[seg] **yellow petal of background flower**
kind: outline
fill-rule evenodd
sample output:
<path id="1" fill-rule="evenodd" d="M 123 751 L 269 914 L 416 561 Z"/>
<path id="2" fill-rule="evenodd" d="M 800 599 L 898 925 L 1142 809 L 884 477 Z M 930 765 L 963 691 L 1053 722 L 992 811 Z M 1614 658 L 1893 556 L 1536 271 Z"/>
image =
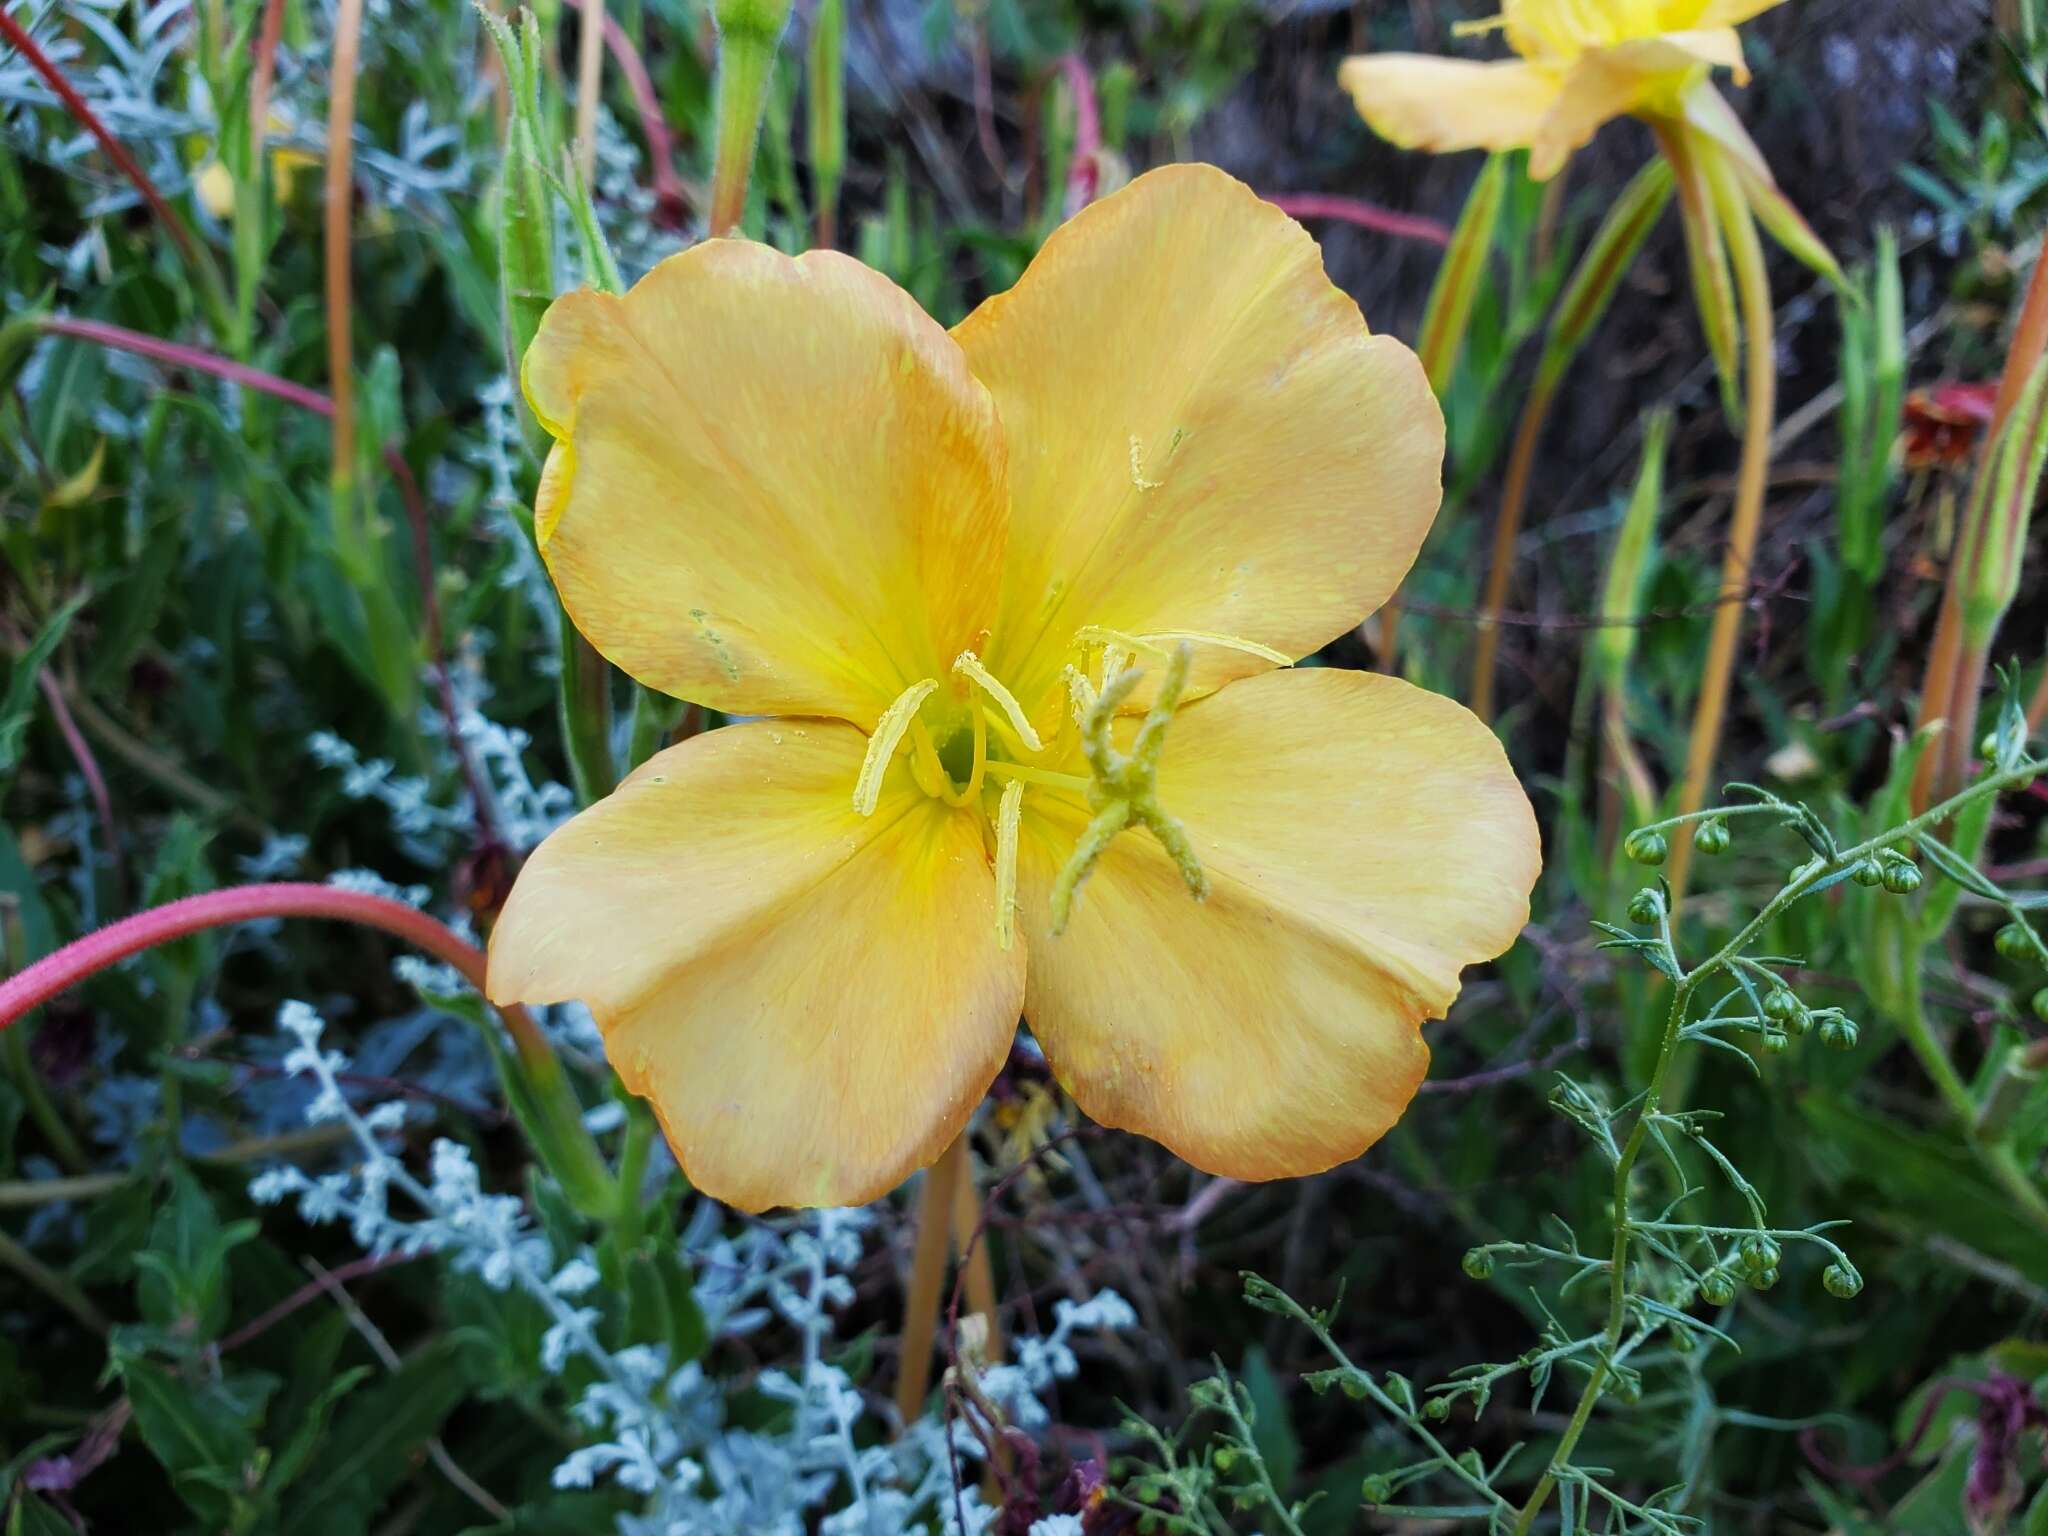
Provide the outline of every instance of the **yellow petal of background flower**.
<path id="1" fill-rule="evenodd" d="M 1411 564 L 1440 499 L 1443 420 L 1416 356 L 1396 339 L 1370 336 L 1355 303 L 1328 282 L 1315 241 L 1294 221 L 1212 166 L 1180 165 L 1153 172 L 1089 207 L 1054 233 L 1014 289 L 985 303 L 955 329 L 976 374 L 993 391 L 1010 445 L 1011 534 L 996 636 L 983 658 L 1039 721 L 1060 710 L 1058 679 L 1078 629 L 1093 624 L 1133 635 L 1182 630 L 1234 635 L 1298 657 L 1345 631 L 1385 600 Z M 1272 664 L 1219 646 L 1197 646 L 1194 693 Z"/>
<path id="2" fill-rule="evenodd" d="M 1554 108 L 1545 118 L 1531 146 L 1529 176 L 1542 181 L 1559 171 L 1573 152 L 1586 145 L 1605 121 L 1639 111 L 1680 114 L 1686 87 L 1704 75 L 1705 67 L 1719 65 L 1737 70 L 1739 78 L 1747 78 L 1739 38 L 1731 28 L 1671 34 L 1587 51 L 1568 71 Z"/>
<path id="3" fill-rule="evenodd" d="M 525 360 L 524 385 L 538 417 L 558 439 L 535 513 L 546 560 L 572 618 L 598 649 L 643 683 L 731 712 L 836 715 L 867 727 L 904 687 L 945 670 L 991 621 L 1003 543 L 1002 440 L 991 402 L 944 331 L 886 278 L 829 251 L 793 259 L 751 242 L 717 239 L 664 260 L 622 299 L 581 290 L 551 307 Z"/>
<path id="4" fill-rule="evenodd" d="M 1471 149 L 1508 150 L 1529 145 L 1557 98 L 1560 76 L 1556 70 L 1518 61 L 1480 62 L 1411 54 L 1387 53 L 1352 56 L 1340 66 L 1339 81 L 1368 125 L 1383 138 L 1403 148 L 1441 152 Z"/>
<path id="5" fill-rule="evenodd" d="M 726 727 L 654 756 L 615 792 L 553 833 L 527 861 L 490 941 L 489 993 L 500 1002 L 586 1001 L 606 1035 L 608 1057 L 630 1089 L 651 1099 L 682 1167 L 700 1189 L 741 1208 L 859 1203 L 878 1197 L 948 1146 L 1004 1061 L 1022 1006 L 1025 944 L 1001 951 L 995 941 L 994 884 L 975 819 L 919 792 L 899 763 L 872 818 L 858 817 L 849 800 L 866 739 L 838 722 L 776 722 Z"/>
<path id="6" fill-rule="evenodd" d="M 1666 28 L 1673 31 L 1691 28 L 1732 26 L 1749 20 L 1782 4 L 1786 0 L 1665 0 L 1661 13 Z"/>
<path id="7" fill-rule="evenodd" d="M 1533 813 L 1494 736 L 1460 705 L 1383 675 L 1312 668 L 1238 681 L 1175 716 L 1159 783 L 1163 804 L 1183 819 L 1214 889 L 1197 905 L 1158 846 L 1141 833 L 1118 837 L 1083 889 L 1065 934 L 1046 932 L 1046 893 L 1083 817 L 1056 797 L 1027 795 L 1020 863 L 1020 922 L 1032 945 L 1026 1015 L 1061 1081 L 1095 1120 L 1145 1133 L 1204 1170 L 1249 1180 L 1311 1173 L 1359 1154 L 1399 1118 L 1428 1065 L 1419 1022 L 1442 1015 L 1458 992 L 1460 968 L 1505 951 L 1525 923 L 1541 856 Z"/>

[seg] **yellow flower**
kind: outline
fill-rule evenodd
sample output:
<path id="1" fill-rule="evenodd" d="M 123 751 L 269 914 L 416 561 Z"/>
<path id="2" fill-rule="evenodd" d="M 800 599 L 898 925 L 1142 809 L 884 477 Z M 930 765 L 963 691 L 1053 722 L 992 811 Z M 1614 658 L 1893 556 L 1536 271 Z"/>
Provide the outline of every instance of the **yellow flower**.
<path id="1" fill-rule="evenodd" d="M 1369 331 L 1301 227 L 1214 168 L 1179 165 L 1144 176 L 1057 230 L 1018 284 L 947 333 L 881 275 L 830 251 L 792 259 L 748 241 L 713 240 L 666 260 L 622 298 L 578 291 L 552 306 L 523 365 L 527 398 L 554 439 L 535 510 L 544 555 L 570 615 L 600 651 L 648 686 L 751 719 L 660 753 L 533 853 L 492 936 L 488 991 L 499 1002 L 587 1001 L 626 1085 L 652 1099 L 683 1168 L 703 1190 L 744 1208 L 870 1200 L 940 1154 L 965 1125 L 1027 1018 L 1064 1087 L 1097 1121 L 1149 1134 L 1198 1167 L 1246 1179 L 1305 1174 L 1354 1156 L 1397 1120 L 1427 1068 L 1419 1024 L 1449 1007 L 1463 966 L 1501 953 L 1524 924 L 1540 856 L 1532 812 L 1494 737 L 1458 705 L 1383 675 L 1275 667 L 1345 633 L 1392 593 L 1439 504 L 1443 421 L 1413 353 Z M 1097 858 L 1074 859 L 1090 825 Z"/>
<path id="2" fill-rule="evenodd" d="M 1707 79 L 1713 67 L 1725 67 L 1743 84 L 1749 79 L 1735 25 L 1774 7 L 1783 0 L 1503 0 L 1503 15 L 1483 27 L 1503 30 L 1518 59 L 1486 63 L 1407 54 L 1363 55 L 1345 60 L 1339 79 L 1374 131 L 1399 146 L 1436 151 L 1528 148 L 1530 177 L 1546 180 L 1609 119 L 1627 114 L 1653 119 L 1685 119 L 1699 96 L 1715 96 Z M 1724 106 L 1712 126 L 1725 132 Z"/>

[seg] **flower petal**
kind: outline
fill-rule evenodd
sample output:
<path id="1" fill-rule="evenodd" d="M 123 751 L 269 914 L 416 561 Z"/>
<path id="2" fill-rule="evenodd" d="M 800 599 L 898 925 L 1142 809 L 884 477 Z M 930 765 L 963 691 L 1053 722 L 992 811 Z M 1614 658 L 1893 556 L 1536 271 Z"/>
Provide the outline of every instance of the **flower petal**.
<path id="1" fill-rule="evenodd" d="M 1046 893 L 1082 819 L 1053 796 L 1027 797 L 1018 914 L 1033 947 L 1025 1012 L 1061 1081 L 1093 1118 L 1152 1136 L 1208 1172 L 1250 1179 L 1308 1174 L 1359 1154 L 1398 1119 L 1427 1068 L 1420 1020 L 1442 1016 L 1458 992 L 1460 968 L 1505 951 L 1525 923 L 1541 856 L 1533 813 L 1495 738 L 1461 706 L 1384 675 L 1313 668 L 1238 681 L 1176 715 L 1165 749 L 1160 797 L 1185 825 L 1213 884 L 1210 899 L 1197 905 L 1156 843 L 1137 833 L 1119 837 L 1097 867 L 1060 938 L 1046 931 Z"/>
<path id="2" fill-rule="evenodd" d="M 489 993 L 498 1002 L 586 1001 L 606 1035 L 608 1056 L 629 1088 L 651 1099 L 683 1169 L 699 1188 L 738 1207 L 852 1204 L 876 1198 L 950 1145 L 1006 1057 L 1021 1009 L 1025 946 L 996 947 L 994 886 L 976 819 L 918 791 L 899 762 L 871 819 L 855 815 L 849 798 L 866 739 L 838 722 L 765 722 L 719 729 L 655 756 L 610 796 L 554 832 L 527 861 L 490 941 Z"/>
<path id="3" fill-rule="evenodd" d="M 1588 50 L 1567 72 L 1555 107 L 1545 118 L 1531 148 L 1529 175 L 1544 181 L 1561 169 L 1571 154 L 1586 145 L 1605 122 L 1628 113 L 1681 116 L 1686 89 L 1704 76 L 1707 68 L 1717 65 L 1735 70 L 1739 79 L 1748 78 L 1738 36 L 1730 27 L 1664 35 Z"/>
<path id="4" fill-rule="evenodd" d="M 1383 138 L 1403 148 L 1443 152 L 1471 149 L 1507 150 L 1529 145 L 1558 96 L 1560 76 L 1556 70 L 1521 61 L 1479 62 L 1413 54 L 1385 53 L 1348 57 L 1340 67 L 1339 81 L 1368 125 Z"/>
<path id="5" fill-rule="evenodd" d="M 1389 595 L 1411 563 L 1440 500 L 1443 419 L 1414 353 L 1394 338 L 1370 336 L 1354 302 L 1328 282 L 1313 238 L 1284 214 L 1214 167 L 1182 164 L 1152 172 L 1086 209 L 1055 232 L 1014 289 L 983 304 L 954 331 L 996 400 L 1010 444 L 1011 536 L 996 634 L 984 659 L 1038 721 L 1059 710 L 1059 674 L 1083 625 L 1140 635 L 1174 631 L 1237 636 L 1298 658 L 1357 623 Z M 1272 662 L 1220 646 L 1198 646 L 1193 694 Z"/>
<path id="6" fill-rule="evenodd" d="M 1713 27 L 1729 27 L 1749 20 L 1782 4 L 1786 0 L 1664 0 L 1662 19 L 1670 30 Z"/>
<path id="7" fill-rule="evenodd" d="M 907 685 L 944 671 L 992 620 L 1004 535 L 1003 444 L 991 401 L 946 333 L 885 277 L 830 251 L 793 259 L 751 242 L 715 239 L 664 260 L 623 298 L 579 290 L 551 306 L 524 364 L 526 394 L 556 443 L 535 515 L 544 555 L 572 618 L 603 654 L 648 685 L 731 712 L 840 716 L 866 727 Z"/>

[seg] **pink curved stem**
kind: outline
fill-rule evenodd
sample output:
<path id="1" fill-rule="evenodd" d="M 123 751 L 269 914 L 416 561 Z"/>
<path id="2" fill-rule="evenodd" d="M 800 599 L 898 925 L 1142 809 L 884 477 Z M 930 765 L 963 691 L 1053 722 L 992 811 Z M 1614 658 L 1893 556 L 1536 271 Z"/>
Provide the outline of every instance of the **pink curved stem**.
<path id="1" fill-rule="evenodd" d="M 1265 199 L 1297 219 L 1330 218 L 1393 236 L 1444 246 L 1448 245 L 1451 232 L 1441 221 L 1425 216 L 1400 213 L 1354 198 L 1312 193 L 1297 194 L 1262 194 Z"/>
<path id="2" fill-rule="evenodd" d="M 486 955 L 435 919 L 397 900 L 313 883 L 285 882 L 242 886 L 180 899 L 112 923 L 46 956 L 0 984 L 0 1029 L 86 978 L 137 953 L 209 929 L 260 918 L 307 917 L 349 922 L 387 932 L 456 969 L 479 993 L 485 989 Z M 550 1058 L 553 1051 L 528 1014 L 515 1004 L 498 1009 L 524 1058 L 535 1050 Z"/>
<path id="3" fill-rule="evenodd" d="M 687 210 L 691 200 L 687 189 L 674 168 L 674 137 L 666 121 L 647 66 L 629 34 L 615 16 L 607 11 L 603 19 L 603 37 L 629 89 L 647 144 L 659 210 L 669 218 L 680 218 Z M 568 0 L 580 13 L 582 0 Z"/>
<path id="4" fill-rule="evenodd" d="M 1065 214 L 1070 218 L 1095 198 L 1099 190 L 1102 141 L 1099 105 L 1093 77 L 1081 55 L 1070 52 L 1060 58 L 1057 66 L 1073 98 L 1075 118 L 1075 136 L 1066 193 Z"/>

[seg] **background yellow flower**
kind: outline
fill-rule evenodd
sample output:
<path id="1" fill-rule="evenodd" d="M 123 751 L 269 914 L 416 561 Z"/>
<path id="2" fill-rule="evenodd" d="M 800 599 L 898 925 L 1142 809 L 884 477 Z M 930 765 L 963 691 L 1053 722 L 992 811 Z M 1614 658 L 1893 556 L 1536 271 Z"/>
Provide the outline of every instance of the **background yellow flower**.
<path id="1" fill-rule="evenodd" d="M 1772 8 L 1783 0 L 1505 0 L 1503 14 L 1482 30 L 1501 30 L 1519 58 L 1486 63 L 1398 53 L 1358 55 L 1343 64 L 1339 79 L 1373 130 L 1402 147 L 1440 151 L 1477 148 L 1530 150 L 1529 175 L 1546 180 L 1607 121 L 1619 115 L 1683 116 L 1686 95 L 1717 67 L 1731 70 L 1739 84 L 1749 78 L 1734 25 Z"/>

